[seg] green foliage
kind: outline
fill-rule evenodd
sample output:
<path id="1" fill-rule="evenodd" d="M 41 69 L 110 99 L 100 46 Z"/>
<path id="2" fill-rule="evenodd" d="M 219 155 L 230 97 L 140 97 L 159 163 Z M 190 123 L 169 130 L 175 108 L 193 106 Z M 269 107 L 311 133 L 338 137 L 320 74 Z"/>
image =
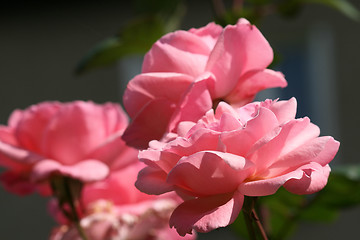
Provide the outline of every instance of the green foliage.
<path id="1" fill-rule="evenodd" d="M 129 24 L 122 30 L 120 35 L 109 38 L 100 43 L 85 55 L 76 68 L 76 73 L 79 74 L 91 69 L 105 66 L 114 63 L 122 57 L 133 54 L 143 54 L 151 47 L 153 43 L 165 33 L 165 27 L 161 19 L 154 17 L 143 17 L 135 20 Z"/>
<path id="2" fill-rule="evenodd" d="M 168 32 L 177 29 L 184 13 L 184 7 L 181 0 L 173 1 L 158 0 L 154 1 L 138 0 L 134 2 L 134 8 L 139 15 L 127 23 L 116 36 L 111 37 L 101 42 L 88 52 L 80 61 L 75 70 L 76 74 L 81 74 L 90 70 L 110 65 L 115 63 L 123 57 L 136 54 L 143 54 L 147 52 L 155 41 Z"/>
<path id="3" fill-rule="evenodd" d="M 301 11 L 303 7 L 303 1 L 299 0 L 285 0 L 287 1 L 282 1 L 278 3 L 277 8 L 276 8 L 279 15 L 286 18 L 291 18 L 297 16 Z"/>
<path id="4" fill-rule="evenodd" d="M 343 166 L 334 168 L 329 178 L 328 183 L 324 189 L 317 193 L 312 195 L 297 195 L 290 193 L 283 188 L 279 189 L 276 194 L 270 196 L 262 197 L 258 199 L 257 211 L 270 239 L 287 239 L 295 229 L 298 223 L 304 221 L 308 221 L 321 223 L 326 223 L 334 221 L 342 209 L 353 207 L 360 204 L 360 165 L 353 166 Z M 240 215 L 232 226 L 233 230 L 243 237 L 247 238 L 247 234 L 243 217 Z"/>
<path id="5" fill-rule="evenodd" d="M 127 23 L 117 35 L 109 38 L 100 43 L 92 49 L 84 56 L 76 67 L 75 73 L 80 74 L 89 70 L 107 66 L 116 62 L 123 57 L 134 54 L 143 54 L 148 51 L 154 42 L 166 33 L 177 29 L 179 26 L 185 11 L 185 0 L 154 0 L 150 1 L 146 0 L 136 0 L 132 2 L 136 13 L 136 17 Z M 235 24 L 239 18 L 243 17 L 248 19 L 252 24 L 259 24 L 264 17 L 271 14 L 276 14 L 287 18 L 296 16 L 301 10 L 305 4 L 311 4 L 315 3 L 329 6 L 341 12 L 347 16 L 355 20 L 359 19 L 360 13 L 347 0 L 250 0 L 236 2 L 234 1 L 232 7 L 228 9 L 226 8 L 223 0 L 215 0 L 208 3 L 214 3 L 215 21 L 219 24 L 223 26 L 230 24 Z"/>
<path id="6" fill-rule="evenodd" d="M 356 21 L 360 19 L 360 13 L 349 1 L 345 0 L 271 0 L 245 0 L 241 6 L 238 6 L 227 9 L 216 16 L 215 17 L 216 22 L 224 26 L 228 24 L 234 24 L 240 17 L 246 18 L 252 23 L 258 25 L 261 20 L 266 16 L 275 14 L 285 18 L 292 18 L 298 15 L 304 7 L 305 5 L 314 4 L 319 4 L 334 8 L 348 17 Z M 223 1 L 217 1 L 218 6 Z"/>
<path id="7" fill-rule="evenodd" d="M 356 21 L 359 21 L 360 17 L 360 13 L 349 1 L 345 0 L 303 0 L 304 2 L 311 3 L 316 3 L 325 5 L 333 8 L 344 14 L 346 16 Z"/>

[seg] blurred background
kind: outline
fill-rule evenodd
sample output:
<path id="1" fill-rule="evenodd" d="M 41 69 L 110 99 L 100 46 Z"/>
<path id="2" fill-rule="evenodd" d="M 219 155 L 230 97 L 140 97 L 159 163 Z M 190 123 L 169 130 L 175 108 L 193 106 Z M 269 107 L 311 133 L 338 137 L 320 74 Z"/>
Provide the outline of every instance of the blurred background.
<path id="1" fill-rule="evenodd" d="M 38 102 L 50 100 L 66 101 L 81 100 L 90 100 L 100 103 L 109 101 L 121 103 L 122 93 L 127 81 L 141 70 L 142 55 L 129 56 L 106 68 L 101 68 L 75 75 L 75 69 L 88 51 L 100 42 L 118 32 L 135 14 L 132 4 L 124 1 L 82 1 L 45 3 L 8 1 L 0 10 L 0 124 L 6 124 L 9 116 L 14 109 L 27 107 Z M 359 72 L 360 66 L 360 24 L 333 9 L 317 4 L 303 6 L 294 17 L 284 18 L 277 15 L 266 16 L 258 26 L 275 51 L 278 60 L 274 67 L 284 73 L 290 85 L 285 89 L 278 89 L 267 91 L 259 95 L 258 99 L 271 98 L 287 99 L 293 96 L 297 97 L 299 108 L 298 113 L 299 117 L 308 116 L 322 129 L 322 135 L 331 135 L 341 142 L 340 151 L 332 164 L 342 164 L 359 163 L 357 154 L 360 132 L 360 115 L 357 111 L 360 101 L 358 97 L 360 85 Z M 0 225 L 1 239 L 47 239 L 51 228 L 55 224 L 46 211 L 46 200 L 36 195 L 20 197 L 8 193 L 0 188 Z M 328 223 L 310 223 L 302 224 L 292 239 L 338 239 L 342 238 L 349 239 L 358 236 L 360 217 L 360 207 L 343 210 L 336 221 Z M 212 1 L 199 0 L 187 2 L 180 28 L 185 29 L 204 26 L 213 19 Z M 219 229 L 207 235 L 200 235 L 200 239 L 237 239 L 229 231 Z M 348 1 L 360 10 L 360 1 Z"/>

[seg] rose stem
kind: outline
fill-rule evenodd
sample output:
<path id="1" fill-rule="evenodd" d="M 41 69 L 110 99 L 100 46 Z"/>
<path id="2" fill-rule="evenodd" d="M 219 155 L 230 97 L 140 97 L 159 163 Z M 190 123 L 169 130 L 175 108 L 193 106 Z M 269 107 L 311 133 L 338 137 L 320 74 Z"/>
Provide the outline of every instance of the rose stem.
<path id="1" fill-rule="evenodd" d="M 256 230 L 259 232 L 263 240 L 268 240 L 268 238 L 259 218 L 255 210 L 255 202 L 256 198 L 252 197 L 249 197 L 245 196 L 244 204 L 243 208 L 243 212 L 247 229 L 248 231 L 250 240 L 256 240 Z"/>
<path id="2" fill-rule="evenodd" d="M 74 203 L 75 200 L 71 190 L 71 180 L 73 179 L 66 177 L 64 177 L 64 191 L 65 197 L 69 205 L 71 210 L 72 220 L 74 223 L 82 240 L 88 240 L 88 239 L 83 229 L 80 224 L 80 220 Z"/>

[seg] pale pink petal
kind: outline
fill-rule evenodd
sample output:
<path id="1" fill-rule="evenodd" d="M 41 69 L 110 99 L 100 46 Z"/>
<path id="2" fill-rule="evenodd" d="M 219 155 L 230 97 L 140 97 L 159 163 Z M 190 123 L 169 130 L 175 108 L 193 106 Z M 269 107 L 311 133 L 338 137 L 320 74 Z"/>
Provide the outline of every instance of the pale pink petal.
<path id="1" fill-rule="evenodd" d="M 183 94 L 194 80 L 191 76 L 177 73 L 149 73 L 145 74 L 140 74 L 135 77 L 130 81 L 124 94 L 123 100 L 125 108 L 128 113 L 130 117 L 136 116 L 141 109 L 150 101 L 156 99 L 164 99 L 175 104 L 179 101 Z"/>
<path id="2" fill-rule="evenodd" d="M 239 191 L 243 194 L 249 196 L 264 196 L 274 194 L 280 187 L 284 185 L 287 190 L 293 193 L 300 194 L 310 194 L 316 192 L 320 190 L 326 185 L 330 170 L 329 165 L 322 166 L 315 162 L 311 162 L 311 163 L 304 165 L 293 171 L 281 175 L 277 177 L 259 180 L 252 180 L 245 182 L 239 186 Z"/>
<path id="3" fill-rule="evenodd" d="M 172 102 L 165 99 L 157 99 L 147 103 L 138 113 L 133 119 L 129 126 L 125 131 L 122 138 L 129 145 L 135 147 L 139 149 L 144 149 L 148 147 L 148 143 L 152 140 L 157 140 L 161 139 L 166 131 L 168 125 L 174 111 L 175 107 Z"/>
<path id="4" fill-rule="evenodd" d="M 104 179 L 109 174 L 109 170 L 108 166 L 101 162 L 96 160 L 85 160 L 70 166 L 63 165 L 56 161 L 52 160 L 43 160 L 36 164 L 33 169 L 32 176 L 33 181 L 40 181 L 44 180 L 48 178 L 53 174 L 58 174 L 76 179 L 85 182 L 89 182 L 98 181 Z"/>
<path id="5" fill-rule="evenodd" d="M 268 69 L 264 69 L 262 70 L 257 70 L 252 72 L 248 72 L 241 77 L 237 86 L 233 88 L 231 92 L 225 97 L 226 101 L 227 101 L 235 106 L 241 106 L 247 103 L 252 101 L 257 93 L 265 89 L 277 87 L 286 87 L 287 83 L 282 73 L 278 72 Z"/>
<path id="6" fill-rule="evenodd" d="M 102 181 L 94 182 L 85 186 L 82 193 L 83 197 L 82 198 L 83 203 L 86 205 L 101 199 L 110 201 L 117 205 L 134 204 L 138 202 L 148 200 L 155 197 L 143 193 L 136 189 L 134 185 L 137 178 L 138 173 L 145 165 L 140 162 L 130 165 L 117 171 L 113 171 L 107 178 Z"/>
<path id="7" fill-rule="evenodd" d="M 0 141 L 5 142 L 3 143 L 9 144 L 14 146 L 18 146 L 18 143 L 16 138 L 14 134 L 14 129 L 5 126 L 1 126 L 0 124 Z"/>
<path id="8" fill-rule="evenodd" d="M 157 237 L 161 240 L 178 240 L 176 239 L 183 240 L 196 240 L 197 236 L 196 232 L 194 232 L 190 234 L 183 236 L 185 237 L 180 237 L 179 235 L 174 228 L 166 227 L 160 231 L 158 232 Z"/>
<path id="9" fill-rule="evenodd" d="M 220 36 L 210 56 L 206 67 L 206 71 L 210 71 L 216 76 L 215 95 L 216 98 L 220 98 L 225 96 L 230 93 L 237 84 L 243 74 L 249 71 L 256 70 L 260 70 L 266 68 L 271 62 L 273 58 L 273 53 L 269 44 L 257 28 L 243 21 L 239 21 L 235 26 L 228 25 Z"/>
<path id="10" fill-rule="evenodd" d="M 109 136 L 115 133 L 121 133 L 124 131 L 128 124 L 128 118 L 126 114 L 119 104 L 111 103 L 109 102 L 102 105 L 101 106 L 102 113 L 105 131 L 106 131 L 106 135 Z"/>
<path id="11" fill-rule="evenodd" d="M 224 113 L 221 117 L 219 123 L 219 127 L 218 131 L 219 131 L 223 132 L 236 130 L 241 128 L 244 126 L 238 121 L 237 117 L 227 113 Z"/>
<path id="12" fill-rule="evenodd" d="M 199 129 L 192 134 L 190 139 L 186 140 L 179 138 L 176 139 L 170 143 L 171 147 L 168 151 L 170 151 L 180 156 L 188 156 L 197 152 L 205 150 L 211 150 L 218 151 L 224 150 L 221 142 L 219 142 L 219 133 L 208 129 Z"/>
<path id="13" fill-rule="evenodd" d="M 149 194 L 156 195 L 162 194 L 173 190 L 173 186 L 167 183 L 166 184 L 166 180 L 167 174 L 163 171 L 159 169 L 149 168 L 151 167 L 146 167 L 139 172 L 137 181 L 135 182 L 135 186 L 142 192 Z"/>
<path id="14" fill-rule="evenodd" d="M 43 130 L 44 134 L 42 145 L 44 155 L 51 159 L 55 159 L 61 163 L 69 165 L 73 164 L 81 160 L 95 148 L 103 142 L 107 138 L 106 131 L 107 125 L 103 118 L 103 111 L 102 107 L 91 102 L 86 102 L 78 101 L 64 105 L 57 114 L 47 126 L 47 128 Z"/>
<path id="15" fill-rule="evenodd" d="M 297 168 L 302 165 L 305 165 L 311 162 L 316 162 L 323 166 L 327 165 L 334 157 L 338 150 L 339 146 L 339 142 L 335 141 L 332 137 L 326 136 L 328 137 L 321 137 L 315 138 L 304 144 L 280 158 L 275 163 L 268 167 L 269 173 L 266 175 L 278 175 L 295 168 Z"/>
<path id="16" fill-rule="evenodd" d="M 237 217 L 242 207 L 244 196 L 236 192 L 233 194 L 218 195 L 187 200 L 175 209 L 170 219 L 170 226 L 175 227 L 178 233 L 182 236 L 192 232 L 192 229 L 199 232 L 208 232 L 216 228 L 224 227 L 232 223 Z"/>
<path id="17" fill-rule="evenodd" d="M 293 150 L 319 135 L 319 131 L 318 127 L 311 123 L 307 117 L 302 119 L 297 119 L 289 122 L 280 128 L 279 127 L 280 132 L 270 137 L 266 136 L 260 141 L 253 145 L 247 157 L 253 162 L 257 165 L 258 172 L 265 170 L 272 164 L 280 158 Z"/>
<path id="18" fill-rule="evenodd" d="M 27 165 L 33 164 L 45 158 L 41 156 L 34 153 L 21 148 L 10 145 L 7 144 L 0 141 L 0 155 L 5 157 L 0 157 L 0 165 L 10 167 L 13 165 L 22 164 L 29 164 Z"/>
<path id="19" fill-rule="evenodd" d="M 121 132 L 111 136 L 99 146 L 86 156 L 86 159 L 96 159 L 105 163 L 113 170 L 119 169 L 130 164 L 138 161 L 137 157 L 138 153 L 138 150 L 127 146 L 123 140 L 122 141 L 122 136 Z"/>
<path id="20" fill-rule="evenodd" d="M 195 126 L 196 123 L 191 121 L 183 121 L 179 123 L 178 126 L 176 133 L 179 135 L 177 136 L 185 137 L 191 128 Z"/>
<path id="21" fill-rule="evenodd" d="M 289 180 L 292 179 L 301 179 L 303 175 L 303 171 L 298 169 L 294 171 L 287 174 L 282 175 L 273 178 L 256 180 L 257 179 L 246 181 L 239 185 L 239 192 L 244 195 L 249 196 L 265 196 L 274 194 L 279 188 Z"/>
<path id="22" fill-rule="evenodd" d="M 180 158 L 181 157 L 176 154 L 170 151 L 166 151 L 158 152 L 160 151 L 146 150 L 148 151 L 144 151 L 140 152 L 139 156 L 139 160 L 143 162 L 147 165 L 155 168 L 159 168 L 160 169 L 166 173 L 170 172 L 170 171 L 176 164 L 179 160 Z"/>
<path id="23" fill-rule="evenodd" d="M 288 180 L 284 185 L 285 189 L 286 189 L 290 192 L 297 194 L 311 194 L 319 191 L 324 188 L 327 183 L 330 172 L 330 168 L 328 165 L 322 166 L 316 163 L 313 163 L 300 167 L 303 172 L 302 178 L 299 179 L 295 178 Z"/>
<path id="24" fill-rule="evenodd" d="M 197 28 L 192 28 L 188 31 L 200 37 L 203 41 L 208 47 L 209 49 L 213 49 L 213 48 L 215 45 L 218 38 L 223 30 L 223 28 L 219 25 L 218 25 L 213 22 L 211 22 L 204 27 L 196 29 Z"/>
<path id="25" fill-rule="evenodd" d="M 225 113 L 229 113 L 234 116 L 236 116 L 238 115 L 236 109 L 227 103 L 223 101 L 220 101 L 216 108 L 215 115 L 215 117 L 217 120 L 221 118 L 221 116 Z"/>
<path id="26" fill-rule="evenodd" d="M 22 112 L 21 119 L 17 119 L 16 122 L 18 123 L 15 130 L 15 135 L 18 141 L 18 145 L 19 145 L 26 149 L 39 154 L 43 154 L 42 149 L 43 136 L 44 131 L 47 127 L 50 120 L 55 116 L 62 105 L 57 102 L 44 102 L 37 105 L 30 106 L 28 109 Z M 15 120 L 11 120 L 12 123 Z"/>
<path id="27" fill-rule="evenodd" d="M 221 133 L 221 140 L 224 145 L 226 145 L 227 152 L 228 152 L 242 156 L 247 156 L 251 150 L 252 146 L 265 135 L 272 131 L 278 126 L 278 122 L 276 116 L 268 109 L 264 108 L 260 108 L 257 113 L 256 117 L 252 118 L 248 122 L 244 123 L 244 127 L 233 132 L 225 133 Z"/>
<path id="28" fill-rule="evenodd" d="M 271 104 L 270 108 L 271 110 L 276 116 L 279 122 L 280 123 L 284 123 L 291 120 L 295 119 L 297 106 L 297 102 L 295 98 L 294 97 L 286 101 L 277 101 L 272 104 Z"/>
<path id="29" fill-rule="evenodd" d="M 12 128 L 14 128 L 18 125 L 20 121 L 23 117 L 23 115 L 24 111 L 22 110 L 17 109 L 13 111 L 10 116 L 8 120 L 8 126 Z"/>
<path id="30" fill-rule="evenodd" d="M 193 83 L 186 92 L 178 105 L 170 121 L 168 131 L 171 131 L 177 128 L 178 123 L 184 121 L 191 121 L 195 122 L 201 118 L 208 110 L 212 108 L 212 101 L 210 93 L 208 87 L 209 82 L 212 82 L 212 76 L 207 74 L 202 76 L 202 79 Z"/>
<path id="31" fill-rule="evenodd" d="M 177 32 L 170 33 L 164 36 L 154 44 L 150 50 L 145 56 L 142 69 L 142 73 L 153 72 L 174 72 L 186 74 L 195 77 L 204 71 L 207 59 L 211 49 L 208 46 L 202 38 L 190 32 L 184 31 L 175 31 Z"/>
<path id="32" fill-rule="evenodd" d="M 227 153 L 211 151 L 198 152 L 188 157 L 183 157 L 168 175 L 167 182 L 182 189 L 186 189 L 193 193 L 196 196 L 205 196 L 217 194 L 221 194 L 235 191 L 237 187 L 249 174 L 249 167 L 251 167 L 251 163 L 247 162 L 243 157 Z"/>

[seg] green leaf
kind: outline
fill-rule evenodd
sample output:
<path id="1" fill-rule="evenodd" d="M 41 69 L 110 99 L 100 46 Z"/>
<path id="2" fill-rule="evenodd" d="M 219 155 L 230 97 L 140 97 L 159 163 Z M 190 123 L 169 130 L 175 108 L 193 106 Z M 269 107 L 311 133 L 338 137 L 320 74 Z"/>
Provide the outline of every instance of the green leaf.
<path id="1" fill-rule="evenodd" d="M 332 173 L 335 174 L 341 175 L 346 177 L 349 179 L 356 181 L 360 181 L 360 165 L 340 165 L 342 166 L 333 167 L 332 169 Z"/>
<path id="2" fill-rule="evenodd" d="M 239 236 L 246 239 L 250 239 L 249 238 L 247 230 L 246 225 L 243 214 L 241 211 L 239 215 L 237 218 L 234 223 L 230 225 L 232 230 Z"/>
<path id="3" fill-rule="evenodd" d="M 83 73 L 91 69 L 103 67 L 117 62 L 121 58 L 125 56 L 137 54 L 144 54 L 151 48 L 152 44 L 166 33 L 177 29 L 185 12 L 185 8 L 182 0 L 170 1 L 159 0 L 151 1 L 137 0 L 134 5 L 138 4 L 138 11 L 142 14 L 132 20 L 122 29 L 118 35 L 109 38 L 101 42 L 97 45 L 85 55 L 76 67 L 75 72 L 77 74 Z M 154 11 L 148 11 L 154 7 Z M 161 4 L 166 2 L 166 4 Z"/>
<path id="4" fill-rule="evenodd" d="M 132 4 L 136 13 L 140 15 L 151 15 L 161 13 L 159 14 L 171 15 L 175 12 L 178 5 L 183 4 L 184 0 L 170 0 L 172 1 L 166 0 L 150 0 L 152 1 L 146 0 L 132 0 Z"/>
<path id="5" fill-rule="evenodd" d="M 277 6 L 277 10 L 279 14 L 283 17 L 288 18 L 292 18 L 298 15 L 302 9 L 303 5 L 303 3 L 299 0 L 284 0 L 286 1 L 281 1 Z"/>
<path id="6" fill-rule="evenodd" d="M 269 236 L 274 239 L 282 239 L 286 237 L 292 233 L 295 229 L 297 225 L 295 221 L 299 210 L 306 202 L 306 199 L 304 195 L 298 195 L 292 194 L 287 191 L 283 188 L 280 188 L 276 194 L 260 198 L 259 213 L 264 216 L 262 220 L 263 224 L 266 226 Z M 263 212 L 263 214 L 260 213 Z"/>
<path id="7" fill-rule="evenodd" d="M 313 3 L 317 3 L 321 4 L 326 5 L 335 9 L 339 11 L 348 17 L 356 21 L 359 21 L 360 19 L 360 13 L 349 1 L 345 0 L 306 0 L 303 2 Z"/>
<path id="8" fill-rule="evenodd" d="M 306 208 L 305 208 L 301 211 L 299 213 L 298 219 L 304 221 L 323 222 L 331 222 L 335 220 L 337 218 L 338 214 L 338 210 L 333 208 L 329 208 L 329 207 L 316 204 L 317 205 L 312 205 Z"/>
<path id="9" fill-rule="evenodd" d="M 133 54 L 142 54 L 149 50 L 153 43 L 165 33 L 165 27 L 161 19 L 154 17 L 144 17 L 135 20 L 128 25 L 123 30 L 119 36 L 112 37 L 101 42 L 85 55 L 76 68 L 76 73 L 79 74 L 91 69 L 105 66 L 114 63 L 122 57 Z"/>
<path id="10" fill-rule="evenodd" d="M 266 230 L 270 239 L 286 239 L 296 228 L 299 221 L 325 222 L 330 222 L 336 219 L 340 210 L 346 208 L 353 207 L 360 204 L 360 165 L 334 167 L 329 177 L 327 185 L 320 192 L 310 195 L 299 195 L 293 194 L 281 188 L 273 195 L 263 197 L 259 198 L 257 211 Z M 242 236 L 246 236 L 246 227 L 241 215 L 232 226 L 234 230 Z"/>
<path id="11" fill-rule="evenodd" d="M 330 175 L 328 183 L 324 189 L 318 193 L 317 198 L 313 205 L 316 206 L 325 206 L 328 208 L 339 209 L 352 207 L 360 204 L 360 187 L 359 170 L 359 166 L 355 167 L 350 167 L 346 168 L 344 167 L 340 170 L 334 170 Z"/>

